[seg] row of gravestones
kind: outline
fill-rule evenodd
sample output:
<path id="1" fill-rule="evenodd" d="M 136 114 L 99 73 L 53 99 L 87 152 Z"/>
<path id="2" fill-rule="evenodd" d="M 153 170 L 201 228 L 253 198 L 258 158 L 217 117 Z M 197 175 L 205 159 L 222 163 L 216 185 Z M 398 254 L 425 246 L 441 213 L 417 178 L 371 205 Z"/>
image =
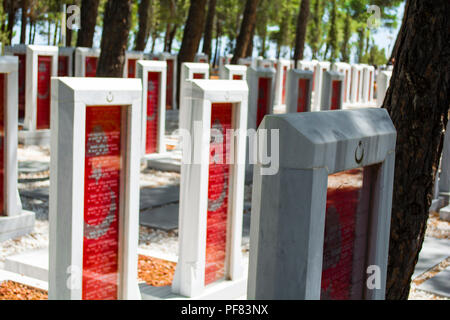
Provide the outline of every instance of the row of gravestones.
<path id="1" fill-rule="evenodd" d="M 258 155 L 254 179 L 251 244 L 248 294 L 249 298 L 325 298 L 354 297 L 379 298 L 383 296 L 384 286 L 365 289 L 364 282 L 366 266 L 378 266 L 382 285 L 385 277 L 395 141 L 395 131 L 384 109 L 266 116 L 259 127 L 278 131 L 278 171 L 263 174 L 266 164 Z M 52 141 L 50 205 L 50 267 L 49 290 L 50 298 L 83 299 L 140 298 L 137 283 L 137 258 L 139 194 L 139 161 L 141 150 L 142 123 L 152 117 L 141 103 L 163 100 L 165 62 L 139 61 L 138 73 L 145 81 L 120 79 L 58 78 L 52 79 Z M 257 107 L 249 112 L 249 87 L 245 81 L 228 80 L 194 80 L 183 82 L 183 105 L 180 116 L 180 126 L 187 134 L 190 148 L 184 147 L 181 177 L 179 240 L 179 260 L 172 291 L 188 297 L 197 297 L 208 292 L 220 295 L 245 293 L 246 276 L 243 268 L 240 245 L 241 241 L 246 145 L 247 118 L 262 116 Z M 4 80 L 4 124 L 17 137 L 17 91 L 18 65 L 17 58 L 3 57 L 2 61 Z M 4 147 L 6 159 L 17 159 L 9 150 L 17 145 L 13 134 L 4 131 Z M 11 196 L 10 203 L 17 199 L 17 186 L 7 181 L 4 194 Z M 332 187 L 334 179 L 342 184 L 340 175 L 349 180 L 347 189 Z M 266 138 L 262 135 L 259 154 L 267 154 Z M 283 294 L 282 283 L 288 285 L 289 279 L 296 279 L 298 286 L 291 285 Z M 150 80 L 157 77 L 161 84 L 157 91 Z M 17 211 L 4 210 L 8 217 L 17 216 Z M 229 129 L 238 130 L 232 137 L 224 133 Z M 231 147 L 232 161 L 219 161 L 227 157 Z M 16 172 L 11 163 L 5 173 Z M 159 98 L 155 98 L 151 91 L 160 92 Z M 250 69 L 248 79 L 258 70 Z M 271 142 L 272 153 L 277 144 Z M 308 231 L 298 233 L 297 228 Z"/>

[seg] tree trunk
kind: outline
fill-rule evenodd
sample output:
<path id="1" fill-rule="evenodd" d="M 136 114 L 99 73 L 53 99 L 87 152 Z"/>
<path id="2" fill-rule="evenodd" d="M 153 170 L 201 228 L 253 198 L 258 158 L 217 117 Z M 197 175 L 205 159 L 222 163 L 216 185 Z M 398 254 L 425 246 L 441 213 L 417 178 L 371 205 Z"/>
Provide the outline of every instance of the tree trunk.
<path id="1" fill-rule="evenodd" d="M 256 14 L 259 0 L 247 0 L 246 5 L 244 12 L 244 15 L 239 35 L 237 39 L 234 55 L 231 62 L 233 64 L 237 64 L 239 59 L 244 57 L 250 38 L 252 29 L 256 22 Z"/>
<path id="2" fill-rule="evenodd" d="M 338 49 L 337 32 L 337 7 L 336 0 L 332 0 L 332 4 L 329 34 L 329 47 L 331 51 L 330 54 L 330 62 L 334 63 L 336 61 Z"/>
<path id="3" fill-rule="evenodd" d="M 212 48 L 212 40 L 214 23 L 216 4 L 216 0 L 209 0 L 208 7 L 208 11 L 205 26 L 203 44 L 203 50 L 202 50 L 211 60 Z"/>
<path id="4" fill-rule="evenodd" d="M 393 62 L 393 58 L 394 58 L 397 52 L 399 44 L 400 32 L 399 33 L 397 37 L 396 41 L 392 50 L 391 55 L 388 61 L 388 63 L 389 63 Z M 402 21 L 402 25 L 405 24 L 406 14 L 407 11 L 409 6 L 410 0 L 406 0 L 406 1 L 403 18 Z"/>
<path id="5" fill-rule="evenodd" d="M 59 25 L 59 19 L 58 19 L 55 24 L 55 29 L 53 39 L 53 46 L 56 46 L 58 41 L 58 37 Z"/>
<path id="6" fill-rule="evenodd" d="M 347 7 L 346 11 L 346 15 L 343 33 L 343 39 L 341 47 L 341 54 L 342 62 L 350 62 L 350 58 L 349 47 L 350 39 L 352 35 L 351 28 L 351 15 L 349 10 Z"/>
<path id="7" fill-rule="evenodd" d="M 26 42 L 26 36 L 27 18 L 28 4 L 28 0 L 21 0 L 21 25 L 20 42 L 21 44 L 25 44 Z"/>
<path id="8" fill-rule="evenodd" d="M 93 45 L 93 39 L 94 37 L 99 5 L 100 0 L 82 0 L 81 10 L 80 17 L 81 27 L 78 32 L 77 43 L 77 47 L 86 47 L 91 48 Z"/>
<path id="9" fill-rule="evenodd" d="M 103 25 L 104 25 L 101 43 L 101 52 L 98 64 L 97 73 L 97 77 L 111 77 L 122 78 L 125 61 L 125 53 L 127 46 L 130 31 L 132 0 L 124 0 L 118 1 L 112 0 L 108 0 L 105 6 L 104 20 Z"/>
<path id="10" fill-rule="evenodd" d="M 139 6 L 138 10 L 139 22 L 139 28 L 138 33 L 136 39 L 135 50 L 140 51 L 144 51 L 146 47 L 149 35 L 150 23 L 150 11 L 151 7 L 150 4 L 150 0 L 141 0 Z"/>
<path id="11" fill-rule="evenodd" d="M 310 0 L 302 0 L 300 6 L 298 18 L 297 23 L 295 43 L 294 60 L 297 67 L 297 61 L 302 60 L 304 56 L 304 51 L 306 35 L 307 28 L 310 11 Z"/>
<path id="12" fill-rule="evenodd" d="M 67 25 L 66 28 L 66 41 L 65 46 L 67 47 L 71 47 L 72 45 L 72 39 L 73 33 L 72 29 L 70 29 Z"/>
<path id="13" fill-rule="evenodd" d="M 8 22 L 7 26 L 8 38 L 9 44 L 12 44 L 13 30 L 14 26 L 16 22 L 17 4 L 14 0 L 3 0 L 8 2 L 7 3 L 8 11 L 7 9 Z"/>
<path id="14" fill-rule="evenodd" d="M 421 0 L 410 0 L 399 35 L 399 46 L 395 56 L 395 63 L 393 74 L 383 107 L 389 111 L 398 134 L 397 141 L 389 255 L 386 295 L 386 299 L 407 299 L 409 294 L 411 278 L 423 243 L 432 197 L 433 186 L 442 150 L 444 133 L 448 120 L 450 93 L 450 24 L 450 2 L 446 0 L 425 1 Z"/>
<path id="15" fill-rule="evenodd" d="M 180 50 L 178 56 L 177 83 L 180 83 L 180 78 L 181 64 L 184 62 L 193 62 L 196 54 L 198 50 L 199 45 L 203 32 L 204 28 L 206 5 L 206 0 L 190 0 L 190 6 L 189 11 L 184 30 L 183 38 Z M 179 86 L 177 86 L 177 101 L 180 101 L 179 92 Z"/>
<path id="16" fill-rule="evenodd" d="M 169 23 L 167 23 L 166 28 L 164 40 L 164 47 L 163 52 L 169 52 L 169 42 L 171 27 L 170 28 L 171 24 Z"/>
<path id="17" fill-rule="evenodd" d="M 245 56 L 247 57 L 251 57 L 253 56 L 254 42 L 255 35 L 256 29 L 256 24 L 252 27 L 251 35 L 247 48 Z"/>
<path id="18" fill-rule="evenodd" d="M 179 24 L 174 24 L 172 29 L 170 33 L 169 34 L 168 44 L 168 48 L 167 52 L 171 52 L 172 50 L 173 43 L 176 33 L 177 30 L 179 26 L 177 25 Z"/>

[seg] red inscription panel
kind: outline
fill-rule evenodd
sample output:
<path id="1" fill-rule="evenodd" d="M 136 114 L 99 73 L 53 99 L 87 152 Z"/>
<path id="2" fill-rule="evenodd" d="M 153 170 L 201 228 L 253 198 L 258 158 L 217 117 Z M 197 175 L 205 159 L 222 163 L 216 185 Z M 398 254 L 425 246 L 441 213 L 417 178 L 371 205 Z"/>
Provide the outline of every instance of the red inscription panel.
<path id="1" fill-rule="evenodd" d="M 86 57 L 85 60 L 85 77 L 96 77 L 96 75 L 98 59 L 97 57 Z"/>
<path id="2" fill-rule="evenodd" d="M 286 65 L 283 69 L 283 74 L 282 91 L 282 104 L 285 104 L 286 98 L 286 90 L 287 72 L 287 67 Z"/>
<path id="3" fill-rule="evenodd" d="M 257 118 L 256 127 L 260 127 L 259 126 L 263 119 L 265 115 L 269 114 L 269 104 L 271 89 L 271 78 L 259 78 L 258 86 L 258 90 L 257 113 Z"/>
<path id="4" fill-rule="evenodd" d="M 82 300 L 112 300 L 118 298 L 118 262 L 119 238 L 120 182 L 122 161 L 121 144 L 122 106 L 95 106 L 86 108 L 86 128 L 84 206 L 83 270 L 82 283 Z"/>
<path id="5" fill-rule="evenodd" d="M 297 108 L 297 112 L 307 112 L 307 104 L 309 97 L 309 91 L 308 93 L 309 88 L 310 80 L 306 79 L 299 79 L 298 95 Z"/>
<path id="6" fill-rule="evenodd" d="M 216 103 L 212 105 L 211 127 L 212 131 L 211 135 L 208 191 L 207 235 L 206 246 L 205 285 L 209 284 L 224 277 L 225 273 L 226 242 L 228 210 L 229 184 L 230 182 L 230 166 L 227 160 L 227 154 L 229 154 L 230 142 L 226 131 L 232 129 L 232 110 L 233 108 L 231 103 Z"/>
<path id="7" fill-rule="evenodd" d="M 332 89 L 331 106 L 330 110 L 337 110 L 341 109 L 342 106 L 341 105 L 342 81 L 332 81 Z"/>
<path id="8" fill-rule="evenodd" d="M 19 119 L 24 119 L 25 115 L 25 97 L 26 75 L 26 55 L 24 54 L 16 54 L 14 55 L 18 57 L 19 62 L 18 83 L 19 89 L 18 87 L 19 95 L 18 99 L 19 107 Z"/>
<path id="9" fill-rule="evenodd" d="M 50 99 L 51 101 L 50 92 L 52 69 L 52 56 L 38 56 L 38 71 L 37 94 L 37 118 L 36 129 L 50 129 Z"/>
<path id="10" fill-rule="evenodd" d="M 167 74 L 166 95 L 166 109 L 170 110 L 173 109 L 173 97 L 174 83 L 173 79 L 174 75 L 174 60 L 170 59 L 166 61 L 167 63 Z"/>
<path id="11" fill-rule="evenodd" d="M 356 169 L 338 173 L 328 176 L 327 206 L 325 228 L 321 291 L 321 299 L 343 300 L 350 299 L 363 299 L 364 270 L 366 265 L 365 256 L 367 245 L 367 224 L 369 213 L 369 201 L 367 196 L 371 197 L 363 188 L 363 169 Z"/>
<path id="12" fill-rule="evenodd" d="M 68 70 L 69 66 L 68 67 L 69 57 L 67 56 L 59 56 L 58 59 L 58 76 L 61 77 L 67 77 L 69 74 Z"/>
<path id="13" fill-rule="evenodd" d="M 233 75 L 232 79 L 235 80 L 243 80 L 243 76 L 241 75 L 236 74 L 234 75 Z"/>
<path id="14" fill-rule="evenodd" d="M 137 59 L 128 59 L 127 70 L 128 72 L 127 77 L 130 78 L 135 78 L 136 76 L 136 67 Z"/>
<path id="15" fill-rule="evenodd" d="M 159 102 L 160 80 L 160 73 L 154 72 L 148 72 L 147 98 L 147 109 L 146 132 L 146 154 L 151 154 L 157 152 L 158 136 L 158 108 Z"/>
<path id="16" fill-rule="evenodd" d="M 193 75 L 193 79 L 205 79 L 205 74 L 203 73 L 194 73 Z"/>
<path id="17" fill-rule="evenodd" d="M 4 185 L 5 171 L 5 159 L 4 155 L 5 149 L 5 127 L 4 123 L 5 121 L 4 117 L 6 113 L 5 111 L 6 103 L 5 87 L 6 81 L 6 77 L 4 73 L 0 73 L 0 216 L 6 216 L 4 199 L 5 195 Z"/>

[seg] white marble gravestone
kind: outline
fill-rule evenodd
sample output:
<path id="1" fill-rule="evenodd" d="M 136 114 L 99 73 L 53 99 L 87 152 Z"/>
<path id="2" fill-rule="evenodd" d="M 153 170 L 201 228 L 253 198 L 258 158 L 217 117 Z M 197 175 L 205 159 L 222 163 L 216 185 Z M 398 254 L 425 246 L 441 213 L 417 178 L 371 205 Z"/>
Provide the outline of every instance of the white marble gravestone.
<path id="1" fill-rule="evenodd" d="M 373 66 L 365 65 L 363 67 L 363 83 L 362 102 L 365 107 L 374 103 L 374 93 L 375 73 L 375 69 Z"/>
<path id="2" fill-rule="evenodd" d="M 18 134 L 19 143 L 26 145 L 48 145 L 50 137 L 50 80 L 52 76 L 56 76 L 58 71 L 58 48 L 51 46 L 21 45 L 11 47 L 7 47 L 5 51 L 7 55 L 16 55 L 19 59 L 19 76 L 18 80 L 19 88 L 19 122 L 23 121 L 23 130 L 20 130 Z"/>
<path id="3" fill-rule="evenodd" d="M 75 48 L 71 47 L 59 47 L 58 50 L 58 77 L 72 77 L 74 74 L 74 56 Z"/>
<path id="4" fill-rule="evenodd" d="M 208 55 L 207 55 L 203 53 L 198 53 L 195 55 L 194 62 L 197 63 L 204 63 L 209 64 L 209 59 Z"/>
<path id="5" fill-rule="evenodd" d="M 322 104 L 322 100 L 321 102 L 322 97 L 323 81 L 325 73 L 331 69 L 331 63 L 329 62 L 324 61 L 320 61 L 317 63 L 317 67 L 314 77 L 315 75 L 314 86 L 314 96 L 313 100 L 312 109 L 314 111 L 320 111 Z"/>
<path id="6" fill-rule="evenodd" d="M 156 155 L 166 153 L 165 137 L 166 89 L 166 81 L 167 63 L 164 61 L 147 61 L 141 60 L 137 62 L 137 75 L 142 81 L 142 111 L 141 116 L 142 120 L 141 147 L 143 158 L 150 158 Z"/>
<path id="7" fill-rule="evenodd" d="M 288 72 L 291 68 L 291 61 L 284 59 L 279 59 L 276 63 L 276 74 L 275 99 L 274 104 L 277 106 L 281 106 L 286 105 L 286 94 L 287 78 Z"/>
<path id="8" fill-rule="evenodd" d="M 352 106 L 361 106 L 362 102 L 363 82 L 363 66 L 361 65 L 352 65 L 351 68 L 351 80 L 350 97 L 350 101 Z"/>
<path id="9" fill-rule="evenodd" d="M 179 107 L 180 111 L 183 108 L 184 98 L 186 94 L 185 92 L 185 88 L 190 80 L 198 79 L 202 79 L 206 80 L 209 79 L 209 64 L 203 63 L 182 63 L 181 68 L 180 81 L 179 85 L 180 87 L 180 96 Z"/>
<path id="10" fill-rule="evenodd" d="M 383 105 L 386 94 L 389 87 L 390 82 L 392 75 L 392 71 L 380 71 L 377 77 L 377 106 L 380 107 Z"/>
<path id="11" fill-rule="evenodd" d="M 339 62 L 337 63 L 333 63 L 331 69 L 331 70 L 339 73 L 344 74 L 344 84 L 343 107 L 345 107 L 349 105 L 350 101 L 350 97 L 351 77 L 351 65 L 347 63 Z"/>
<path id="12" fill-rule="evenodd" d="M 330 110 L 339 110 L 343 109 L 343 99 L 345 92 L 344 81 L 345 83 L 345 75 L 334 71 L 328 71 L 324 73 L 322 89 L 321 110 L 325 111 Z"/>
<path id="13" fill-rule="evenodd" d="M 140 124 L 142 85 L 139 79 L 89 78 L 53 78 L 52 83 L 52 125 L 49 222 L 49 299 L 92 300 L 140 299 L 137 278 L 139 221 Z"/>
<path id="14" fill-rule="evenodd" d="M 311 111 L 312 86 L 313 80 L 313 71 L 306 71 L 298 69 L 293 69 L 288 72 L 287 88 L 286 109 L 286 113 L 309 112 Z"/>
<path id="15" fill-rule="evenodd" d="M 144 53 L 140 51 L 126 51 L 125 55 L 124 74 L 123 78 L 137 78 L 136 69 L 137 71 L 137 64 L 138 60 L 143 60 L 144 58 Z"/>
<path id="16" fill-rule="evenodd" d="M 101 50 L 96 48 L 89 48 L 77 47 L 75 50 L 75 77 L 96 77 L 97 66 L 98 64 L 98 60 L 100 56 Z"/>
<path id="17" fill-rule="evenodd" d="M 246 58 L 242 58 L 238 59 L 238 63 L 239 65 L 243 65 L 249 67 L 257 67 L 257 60 L 256 58 L 248 57 Z"/>
<path id="18" fill-rule="evenodd" d="M 177 98 L 176 99 L 177 89 L 177 65 L 178 57 L 179 56 L 165 52 L 158 55 L 160 61 L 166 61 L 167 65 L 167 69 L 166 92 L 166 110 L 174 110 L 178 109 Z"/>
<path id="19" fill-rule="evenodd" d="M 224 76 L 225 70 L 225 65 L 230 65 L 233 57 L 233 55 L 229 54 L 228 55 L 220 57 L 219 60 L 219 75 L 220 79 L 226 79 L 225 74 Z"/>
<path id="20" fill-rule="evenodd" d="M 369 109 L 329 111 L 267 116 L 258 130 L 269 130 L 269 136 L 278 129 L 279 139 L 279 171 L 273 175 L 261 175 L 264 169 L 259 158 L 254 169 L 248 291 L 248 299 L 384 299 L 387 269 L 395 157 L 396 131 L 385 109 Z M 273 148 L 264 143 L 261 152 L 265 154 Z"/>
<path id="21" fill-rule="evenodd" d="M 0 164 L 0 242 L 25 235 L 33 231 L 35 220 L 35 213 L 22 210 L 17 184 L 18 174 L 17 152 L 18 136 L 18 74 L 19 66 L 18 57 L 5 56 L 0 58 Z"/>
<path id="22" fill-rule="evenodd" d="M 221 75 L 221 79 L 226 80 L 242 80 L 246 81 L 247 77 L 247 67 L 243 65 L 232 65 L 228 64 L 223 67 L 223 71 Z"/>
<path id="23" fill-rule="evenodd" d="M 203 299 L 235 299 L 245 295 L 246 280 L 242 263 L 241 241 L 242 237 L 244 182 L 245 164 L 248 88 L 245 81 L 227 80 L 193 80 L 187 83 L 184 107 L 180 112 L 180 126 L 183 137 L 183 158 L 181 169 L 179 222 L 179 258 L 172 286 L 173 292 L 187 297 Z"/>
<path id="24" fill-rule="evenodd" d="M 273 113 L 274 104 L 275 76 L 276 72 L 274 68 L 254 68 L 250 67 L 247 71 L 247 81 L 249 89 L 248 108 L 248 129 L 257 129 L 264 116 Z"/>

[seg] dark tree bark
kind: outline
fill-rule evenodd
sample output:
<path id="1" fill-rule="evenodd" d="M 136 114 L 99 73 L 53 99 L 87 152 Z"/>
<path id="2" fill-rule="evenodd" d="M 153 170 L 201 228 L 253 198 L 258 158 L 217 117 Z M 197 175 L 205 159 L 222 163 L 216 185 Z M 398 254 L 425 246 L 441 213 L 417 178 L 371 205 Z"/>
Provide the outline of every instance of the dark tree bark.
<path id="1" fill-rule="evenodd" d="M 108 0 L 105 6 L 104 23 L 101 45 L 101 52 L 98 64 L 97 73 L 97 77 L 111 77 L 122 78 L 125 61 L 125 53 L 127 46 L 129 36 L 131 20 L 131 14 L 132 0 L 123 0 L 119 1 L 113 0 Z"/>
<path id="2" fill-rule="evenodd" d="M 151 7 L 150 4 L 150 0 L 141 0 L 139 6 L 138 10 L 139 22 L 139 28 L 138 33 L 136 39 L 135 50 L 140 51 L 144 51 L 146 47 L 149 35 L 150 27 L 150 17 L 151 19 L 150 12 Z"/>
<path id="3" fill-rule="evenodd" d="M 393 59 L 397 53 L 398 47 L 399 47 L 399 43 L 400 33 L 399 34 L 397 37 L 396 41 L 392 50 L 391 55 L 388 61 L 388 63 L 392 62 L 393 60 Z M 404 25 L 405 24 L 406 14 L 407 11 L 409 6 L 410 0 L 406 0 L 405 8 L 404 11 L 404 15 L 402 21 L 402 25 Z"/>
<path id="4" fill-rule="evenodd" d="M 209 0 L 208 7 L 208 11 L 205 26 L 203 42 L 203 53 L 205 53 L 211 60 L 212 48 L 212 43 L 213 31 L 215 14 L 216 6 L 216 0 Z"/>
<path id="5" fill-rule="evenodd" d="M 69 28 L 66 25 L 66 41 L 65 46 L 67 47 L 71 47 L 72 45 L 72 41 L 73 31 Z"/>
<path id="6" fill-rule="evenodd" d="M 91 48 L 93 45 L 93 41 L 95 30 L 98 13 L 98 9 L 100 0 L 82 0 L 80 18 L 81 27 L 78 32 L 77 43 L 77 47 L 86 47 Z"/>
<path id="7" fill-rule="evenodd" d="M 256 16 L 259 0 L 247 0 L 242 23 L 238 38 L 237 39 L 236 46 L 233 57 L 231 63 L 233 64 L 237 64 L 239 59 L 244 57 L 244 55 L 246 52 L 249 41 L 250 40 L 251 32 L 256 22 Z"/>
<path id="8" fill-rule="evenodd" d="M 6 31 L 8 32 L 8 38 L 9 44 L 12 44 L 13 30 L 14 26 L 16 22 L 16 15 L 18 8 L 18 2 L 14 0 L 4 0 L 4 3 L 5 13 L 7 13 L 8 21 L 7 27 Z"/>
<path id="9" fill-rule="evenodd" d="M 180 76 L 180 67 L 183 62 L 193 62 L 198 49 L 201 38 L 202 37 L 205 19 L 206 4 L 206 0 L 190 0 L 190 6 L 189 11 L 184 30 L 183 38 L 178 57 L 177 80 L 179 84 Z M 177 86 L 177 101 L 179 101 L 179 86 Z"/>
<path id="10" fill-rule="evenodd" d="M 21 0 L 21 25 L 20 42 L 21 44 L 25 44 L 26 40 L 26 34 L 27 20 L 28 14 L 27 16 L 28 6 L 28 0 Z"/>
<path id="11" fill-rule="evenodd" d="M 295 46 L 294 53 L 294 60 L 297 65 L 297 60 L 302 60 L 304 55 L 304 51 L 306 35 L 307 28 L 310 11 L 310 0 L 302 0 L 300 6 L 296 30 Z"/>
<path id="12" fill-rule="evenodd" d="M 386 297 L 388 299 L 408 299 L 411 279 L 423 242 L 432 198 L 433 185 L 442 150 L 444 133 L 447 124 L 450 105 L 450 36 L 450 2 L 446 0 L 425 1 L 421 0 L 410 0 L 400 32 L 398 50 L 396 54 L 392 79 L 383 106 L 390 114 L 398 133 L 396 155 L 390 242 Z"/>
<path id="13" fill-rule="evenodd" d="M 247 48 L 245 56 L 248 57 L 252 57 L 254 48 L 254 40 L 256 29 L 256 22 L 253 26 L 251 33 L 251 35 Z"/>
<path id="14" fill-rule="evenodd" d="M 177 25 L 179 24 L 174 24 L 169 34 L 168 43 L 167 52 L 171 52 L 172 50 L 173 43 L 176 33 L 177 30 L 179 26 Z"/>

